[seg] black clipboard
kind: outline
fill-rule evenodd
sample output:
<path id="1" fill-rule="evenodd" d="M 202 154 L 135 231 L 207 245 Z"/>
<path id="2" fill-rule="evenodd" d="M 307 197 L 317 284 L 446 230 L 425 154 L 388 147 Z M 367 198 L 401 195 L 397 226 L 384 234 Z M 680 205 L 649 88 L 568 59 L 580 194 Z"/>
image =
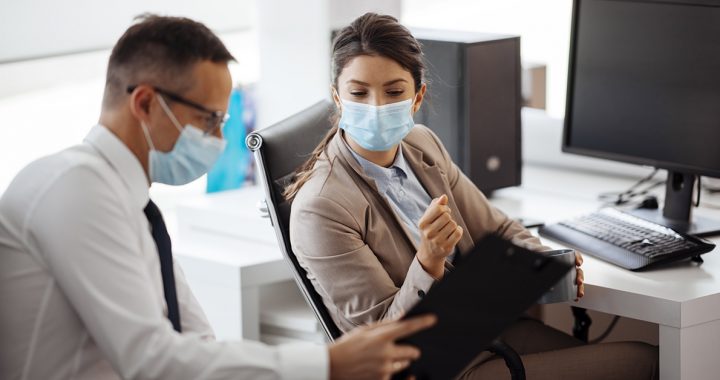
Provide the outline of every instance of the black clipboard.
<path id="1" fill-rule="evenodd" d="M 399 379 L 414 375 L 418 380 L 431 379 L 453 379 L 475 358 L 483 351 L 511 324 L 515 321 L 548 290 L 562 278 L 573 267 L 556 260 L 517 246 L 497 236 L 489 235 L 478 242 L 471 251 L 456 260 L 454 270 L 449 273 L 428 292 L 423 299 L 406 314 L 403 319 L 429 313 L 435 314 L 438 318 L 437 325 L 398 341 L 421 348 L 422 356 L 405 370 L 392 378 Z"/>

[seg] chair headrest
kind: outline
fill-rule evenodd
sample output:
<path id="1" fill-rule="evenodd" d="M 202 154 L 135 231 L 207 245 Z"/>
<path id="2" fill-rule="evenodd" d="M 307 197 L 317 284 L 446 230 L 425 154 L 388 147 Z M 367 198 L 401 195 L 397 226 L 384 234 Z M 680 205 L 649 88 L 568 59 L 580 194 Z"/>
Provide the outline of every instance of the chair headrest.
<path id="1" fill-rule="evenodd" d="M 254 132 L 248 136 L 246 143 L 253 152 L 262 147 L 266 157 L 274 157 L 265 164 L 273 181 L 283 178 L 295 171 L 300 165 L 304 163 L 320 141 L 330 128 L 330 117 L 335 107 L 329 100 L 322 100 L 308 108 L 274 125 Z"/>

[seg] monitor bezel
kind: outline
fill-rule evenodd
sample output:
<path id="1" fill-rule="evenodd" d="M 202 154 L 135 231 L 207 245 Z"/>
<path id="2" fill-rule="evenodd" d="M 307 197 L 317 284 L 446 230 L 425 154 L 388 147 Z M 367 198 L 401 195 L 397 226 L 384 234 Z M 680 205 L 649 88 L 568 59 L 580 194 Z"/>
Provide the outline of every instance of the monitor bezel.
<path id="1" fill-rule="evenodd" d="M 665 161 L 593 149 L 577 147 L 570 144 L 571 127 L 570 122 L 573 109 L 573 91 L 575 80 L 578 23 L 581 3 L 589 1 L 614 1 L 640 3 L 671 3 L 676 4 L 680 3 L 690 5 L 720 7 L 719 1 L 688 1 L 676 0 L 672 1 L 662 0 L 587 0 L 574 0 L 573 4 L 571 25 L 570 46 L 568 69 L 565 116 L 563 124 L 563 139 L 561 148 L 562 152 L 628 163 L 655 167 L 672 171 L 714 177 L 720 177 L 720 162 L 717 169 L 707 168 L 681 164 L 669 161 Z"/>

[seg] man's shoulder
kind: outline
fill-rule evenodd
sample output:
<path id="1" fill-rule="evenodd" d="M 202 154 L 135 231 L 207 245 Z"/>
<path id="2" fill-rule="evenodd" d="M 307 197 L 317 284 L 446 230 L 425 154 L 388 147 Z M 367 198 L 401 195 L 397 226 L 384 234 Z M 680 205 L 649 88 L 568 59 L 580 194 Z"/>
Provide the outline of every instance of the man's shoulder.
<path id="1" fill-rule="evenodd" d="M 44 193 L 51 191 L 54 184 L 71 181 L 81 193 L 83 186 L 98 185 L 107 182 L 104 178 L 110 166 L 88 145 L 80 144 L 47 156 L 42 157 L 30 163 L 19 172 L 5 191 L 3 198 L 13 198 L 18 197 L 27 198 L 40 196 Z"/>

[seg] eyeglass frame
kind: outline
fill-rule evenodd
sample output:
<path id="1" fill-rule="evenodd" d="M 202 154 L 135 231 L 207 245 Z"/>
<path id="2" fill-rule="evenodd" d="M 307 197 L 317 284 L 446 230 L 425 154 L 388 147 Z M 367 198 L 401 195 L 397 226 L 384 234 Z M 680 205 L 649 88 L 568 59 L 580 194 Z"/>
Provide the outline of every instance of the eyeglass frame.
<path id="1" fill-rule="evenodd" d="M 184 98 L 174 93 L 155 86 L 149 86 L 155 91 L 171 100 L 205 113 L 210 116 L 206 119 L 206 124 L 203 132 L 206 136 L 213 134 L 218 130 L 223 128 L 230 116 L 228 113 L 219 110 L 213 111 L 199 104 Z M 140 85 L 129 85 L 126 90 L 129 95 Z M 212 121 L 213 125 L 209 125 L 212 120 L 220 120 L 218 121 Z"/>

